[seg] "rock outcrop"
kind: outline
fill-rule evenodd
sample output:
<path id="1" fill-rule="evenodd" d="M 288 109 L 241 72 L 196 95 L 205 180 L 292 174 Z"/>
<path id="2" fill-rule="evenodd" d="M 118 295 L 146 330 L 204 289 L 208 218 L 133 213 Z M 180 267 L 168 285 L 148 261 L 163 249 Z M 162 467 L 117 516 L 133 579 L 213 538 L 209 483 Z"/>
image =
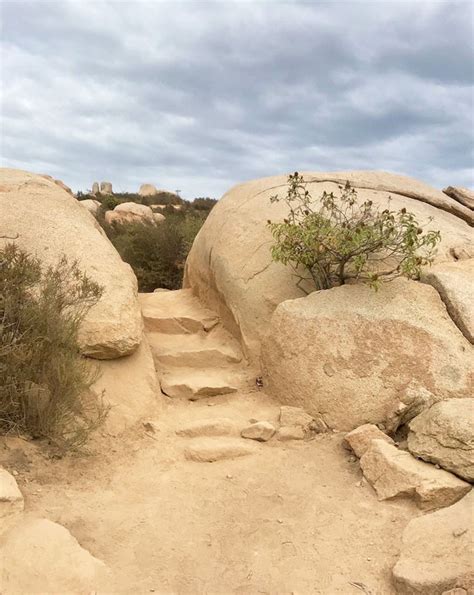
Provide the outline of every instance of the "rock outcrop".
<path id="1" fill-rule="evenodd" d="M 284 196 L 287 189 L 287 176 L 277 176 L 240 184 L 228 191 L 212 210 L 196 239 L 187 261 L 184 285 L 193 289 L 209 307 L 218 312 L 227 328 L 240 338 L 248 356 L 255 362 L 258 358 L 262 338 L 266 334 L 273 311 L 280 302 L 304 295 L 296 286 L 291 269 L 271 260 L 270 250 L 273 240 L 266 220 L 281 221 L 288 213 L 288 207 L 281 203 L 270 203 L 270 196 L 277 194 Z M 442 240 L 438 248 L 437 262 L 452 261 L 454 248 L 460 255 L 472 242 L 472 224 L 474 216 L 471 210 L 439 191 L 414 179 L 381 172 L 360 171 L 323 173 L 305 172 L 304 177 L 309 182 L 307 187 L 314 199 L 318 201 L 323 191 L 339 193 L 338 186 L 349 180 L 356 189 L 361 200 L 370 200 L 384 209 L 390 203 L 390 208 L 396 210 L 406 207 L 427 228 L 441 231 Z"/>
<path id="2" fill-rule="evenodd" d="M 432 465 L 417 460 L 408 452 L 401 450 L 385 441 L 386 440 L 371 440 L 369 447 L 360 459 L 360 464 L 365 477 L 376 491 L 379 499 L 383 500 L 403 496 L 413 497 L 420 508 L 427 510 L 448 506 L 458 501 L 471 490 L 470 484 L 447 472 Z"/>
<path id="3" fill-rule="evenodd" d="M 152 184 L 142 184 L 139 189 L 138 194 L 141 196 L 153 196 L 157 194 L 158 192 L 157 188 Z"/>
<path id="4" fill-rule="evenodd" d="M 95 220 L 80 203 L 51 181 L 37 175 L 18 170 L 2 169 L 0 173 L 0 235 L 18 236 L 15 242 L 18 246 L 37 256 L 44 266 L 55 265 L 64 254 L 70 262 L 77 261 L 80 268 L 92 279 L 101 285 L 104 291 L 100 300 L 88 313 L 80 330 L 80 340 L 83 354 L 100 359 L 111 359 L 132 353 L 141 342 L 143 326 L 137 295 L 137 281 L 129 265 L 124 263 Z"/>
<path id="5" fill-rule="evenodd" d="M 63 526 L 45 519 L 28 519 L 23 521 L 1 537 L 0 544 L 0 585 L 3 595 L 15 595 L 21 593 L 86 593 L 100 591 L 110 585 L 110 574 L 104 563 L 91 555 L 88 551 L 81 547 L 75 538 Z"/>
<path id="6" fill-rule="evenodd" d="M 99 184 L 98 182 L 94 182 L 92 186 L 92 191 L 90 192 L 94 195 L 96 195 L 100 193 L 100 189 Z"/>
<path id="7" fill-rule="evenodd" d="M 66 185 L 63 181 L 58 179 L 54 179 L 52 176 L 45 174 L 41 174 L 40 177 L 51 181 L 64 190 L 73 197 L 73 193 L 70 187 Z"/>
<path id="8" fill-rule="evenodd" d="M 427 269 L 422 276 L 422 281 L 433 286 L 439 293 L 453 321 L 468 340 L 474 344 L 474 259 L 465 259 L 457 262 L 445 263 Z"/>
<path id="9" fill-rule="evenodd" d="M 398 279 L 384 285 L 377 293 L 361 283 L 313 293 L 307 297 L 283 302 L 275 310 L 267 336 L 262 347 L 262 369 L 265 389 L 282 403 L 300 406 L 314 417 L 321 416 L 329 427 L 348 431 L 366 423 L 386 423 L 405 412 L 405 422 L 409 419 L 408 413 L 413 405 L 413 392 L 434 401 L 450 397 L 470 397 L 472 386 L 472 347 L 452 322 L 438 294 L 432 287 L 413 281 Z"/>
<path id="10" fill-rule="evenodd" d="M 465 399 L 448 399 L 437 403 L 413 419 L 409 425 L 408 448 L 412 454 L 426 461 L 437 464 L 442 467 L 469 481 L 474 483 L 474 397 Z"/>
<path id="11" fill-rule="evenodd" d="M 443 193 L 454 199 L 469 209 L 474 210 L 474 191 L 470 190 L 466 188 L 449 186 L 443 190 Z"/>
<path id="12" fill-rule="evenodd" d="M 101 204 L 99 201 L 91 199 L 87 199 L 85 200 L 79 201 L 79 204 L 83 207 L 87 209 L 92 215 L 96 216 L 101 206 Z"/>
<path id="13" fill-rule="evenodd" d="M 112 184 L 113 183 L 104 181 L 100 183 L 100 192 L 103 194 L 113 194 L 113 191 Z"/>
<path id="14" fill-rule="evenodd" d="M 130 202 L 122 203 L 116 206 L 113 211 L 106 211 L 105 218 L 109 224 L 114 222 L 118 223 L 141 222 L 155 222 L 155 215 L 150 207 L 141 204 Z"/>
<path id="15" fill-rule="evenodd" d="M 348 433 L 344 438 L 343 445 L 352 450 L 357 457 L 361 458 L 369 448 L 373 440 L 382 440 L 390 444 L 394 445 L 394 441 L 377 427 L 373 424 L 365 424 Z"/>
<path id="16" fill-rule="evenodd" d="M 471 492 L 457 503 L 447 508 L 413 519 L 407 526 L 403 534 L 400 558 L 393 569 L 393 575 L 398 595 L 440 595 L 453 588 L 472 583 L 474 542 L 474 492 Z M 463 592 L 457 591 L 455 595 Z"/>

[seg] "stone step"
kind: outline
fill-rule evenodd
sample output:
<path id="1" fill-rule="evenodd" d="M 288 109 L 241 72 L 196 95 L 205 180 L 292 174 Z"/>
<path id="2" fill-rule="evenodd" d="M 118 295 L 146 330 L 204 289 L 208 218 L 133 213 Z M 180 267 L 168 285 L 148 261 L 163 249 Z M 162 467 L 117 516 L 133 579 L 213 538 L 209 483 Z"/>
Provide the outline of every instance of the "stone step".
<path id="1" fill-rule="evenodd" d="M 258 446 L 253 442 L 243 440 L 228 438 L 210 438 L 206 437 L 193 440 L 184 450 L 185 457 L 189 460 L 197 462 L 214 462 L 226 459 L 231 459 L 248 455 L 253 454 L 258 451 Z"/>
<path id="2" fill-rule="evenodd" d="M 219 318 L 214 312 L 203 307 L 198 298 L 188 289 L 158 292 L 152 293 L 140 293 L 139 297 L 146 331 L 173 334 L 208 332 L 219 323 Z"/>
<path id="3" fill-rule="evenodd" d="M 147 335 L 155 362 L 158 368 L 162 366 L 178 366 L 203 368 L 208 367 L 218 367 L 240 362 L 242 358 L 238 348 L 233 343 L 231 337 L 226 343 L 214 338 L 213 333 L 188 335 L 184 334 L 168 334 L 151 332 Z"/>
<path id="4" fill-rule="evenodd" d="M 160 379 L 161 389 L 164 394 L 170 397 L 177 398 L 185 398 L 192 401 L 203 398 L 210 397 L 237 392 L 236 383 L 220 370 L 203 371 L 192 368 L 177 368 L 177 369 L 166 371 Z"/>

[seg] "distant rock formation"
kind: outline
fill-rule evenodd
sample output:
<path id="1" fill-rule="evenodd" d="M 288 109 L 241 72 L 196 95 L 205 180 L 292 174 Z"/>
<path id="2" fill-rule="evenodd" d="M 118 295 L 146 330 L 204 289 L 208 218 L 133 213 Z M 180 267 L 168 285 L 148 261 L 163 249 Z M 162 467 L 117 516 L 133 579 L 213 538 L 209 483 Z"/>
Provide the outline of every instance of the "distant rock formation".
<path id="1" fill-rule="evenodd" d="M 158 192 L 157 188 L 152 184 L 142 184 L 139 189 L 138 194 L 141 196 L 152 196 L 157 194 Z"/>
<path id="2" fill-rule="evenodd" d="M 117 205 L 113 211 L 106 211 L 105 218 L 106 222 L 110 224 L 115 223 L 119 224 L 133 222 L 159 222 L 165 219 L 164 215 L 158 213 L 154 213 L 150 207 L 140 204 L 131 202 L 128 202 Z"/>
<path id="3" fill-rule="evenodd" d="M 103 194 L 113 194 L 112 184 L 113 183 L 104 181 L 100 183 L 100 192 Z"/>
<path id="4" fill-rule="evenodd" d="M 90 192 L 94 195 L 96 195 L 100 193 L 99 183 L 98 182 L 94 182 L 92 186 L 92 191 Z"/>

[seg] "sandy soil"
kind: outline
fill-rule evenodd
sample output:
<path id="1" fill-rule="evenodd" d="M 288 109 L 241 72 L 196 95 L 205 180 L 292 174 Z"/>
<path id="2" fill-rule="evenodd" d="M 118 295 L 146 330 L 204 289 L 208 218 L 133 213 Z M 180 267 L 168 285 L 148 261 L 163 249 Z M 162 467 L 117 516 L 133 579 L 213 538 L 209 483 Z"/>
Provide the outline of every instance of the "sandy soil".
<path id="1" fill-rule="evenodd" d="M 261 392 L 217 397 L 196 402 L 170 402 L 157 423 L 159 430 L 152 435 L 140 425 L 120 439 L 102 436 L 94 441 L 94 454 L 86 457 L 48 458 L 41 454 L 42 449 L 19 439 L 5 439 L 0 442 L 0 464 L 13 471 L 24 494 L 27 514 L 49 518 L 66 526 L 84 547 L 111 567 L 115 581 L 109 591 L 125 593 L 234 594 L 353 594 L 393 595 L 390 571 L 398 556 L 401 534 L 408 521 L 420 513 L 409 501 L 379 502 L 368 484 L 362 484 L 358 461 L 341 446 L 342 434 L 319 435 L 313 441 L 282 443 L 274 440 L 258 445 L 256 454 L 212 463 L 187 462 L 182 451 L 191 439 L 176 436 L 175 431 L 194 420 L 225 416 L 246 423 L 250 418 L 276 420 L 279 408 Z"/>

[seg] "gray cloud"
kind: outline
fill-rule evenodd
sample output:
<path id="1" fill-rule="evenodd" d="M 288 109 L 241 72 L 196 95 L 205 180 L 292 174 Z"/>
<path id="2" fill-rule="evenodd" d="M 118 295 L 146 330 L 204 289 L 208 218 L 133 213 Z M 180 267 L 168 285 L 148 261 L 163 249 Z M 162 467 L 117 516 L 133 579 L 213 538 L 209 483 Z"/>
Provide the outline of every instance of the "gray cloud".
<path id="1" fill-rule="evenodd" d="M 134 190 L 144 181 L 172 189 L 181 188 L 185 197 L 205 195 L 219 196 L 236 182 L 293 170 L 384 169 L 418 177 L 437 186 L 452 184 L 472 185 L 473 105 L 473 14 L 470 2 L 349 2 L 315 3 L 266 1 L 166 2 L 6 1 L 2 6 L 2 165 L 54 174 L 76 189 L 89 188 L 93 180 L 110 179 L 117 190 Z"/>

